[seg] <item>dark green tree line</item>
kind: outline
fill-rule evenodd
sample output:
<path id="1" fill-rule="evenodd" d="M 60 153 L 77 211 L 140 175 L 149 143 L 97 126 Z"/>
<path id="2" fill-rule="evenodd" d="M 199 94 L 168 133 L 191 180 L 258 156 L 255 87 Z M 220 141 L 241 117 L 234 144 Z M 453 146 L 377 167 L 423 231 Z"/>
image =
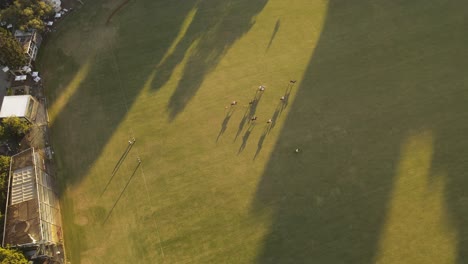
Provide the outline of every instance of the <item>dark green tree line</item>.
<path id="1" fill-rule="evenodd" d="M 51 5 L 44 1 L 36 0 L 16 0 L 6 8 L 0 11 L 0 20 L 9 23 L 13 24 L 15 28 L 22 30 L 37 29 L 41 31 L 45 29 L 45 25 L 43 19 L 53 14 L 53 9 Z"/>
<path id="2" fill-rule="evenodd" d="M 3 28 L 0 28 L 0 61 L 4 64 L 15 68 L 24 65 L 26 62 L 26 56 L 24 51 L 19 42 L 15 39 L 11 33 Z"/>
<path id="3" fill-rule="evenodd" d="M 15 250 L 10 249 L 0 248 L 0 264 L 28 264 L 28 262 L 24 255 L 20 252 Z"/>

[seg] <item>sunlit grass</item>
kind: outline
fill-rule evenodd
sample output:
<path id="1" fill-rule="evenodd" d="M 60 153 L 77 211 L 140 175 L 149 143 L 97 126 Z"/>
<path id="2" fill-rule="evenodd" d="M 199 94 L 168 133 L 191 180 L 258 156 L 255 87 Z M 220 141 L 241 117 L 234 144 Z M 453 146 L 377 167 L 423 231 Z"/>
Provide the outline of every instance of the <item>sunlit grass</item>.
<path id="1" fill-rule="evenodd" d="M 58 175 L 63 185 L 65 236 L 72 263 L 245 263 L 262 262 L 261 253 L 289 257 L 297 252 L 297 258 L 335 260 L 340 258 L 360 261 L 364 255 L 379 263 L 455 263 L 458 236 L 448 220 L 446 178 L 442 168 L 437 175 L 432 167 L 436 154 L 437 129 L 428 128 L 412 132 L 413 123 L 444 119 L 423 101 L 446 96 L 446 80 L 453 70 L 435 63 L 448 57 L 431 52 L 440 39 L 427 37 L 426 25 L 410 22 L 412 29 L 400 37 L 397 26 L 403 10 L 420 11 L 419 7 L 398 8 L 392 3 L 388 7 L 364 3 L 358 6 L 370 14 L 358 13 L 353 4 L 334 2 L 334 19 L 327 17 L 328 1 L 295 0 L 245 1 L 132 1 L 112 19 L 111 31 L 100 24 L 110 12 L 99 2 L 87 2 L 86 13 L 76 12 L 61 30 L 73 29 L 77 34 L 63 33 L 46 45 L 47 54 L 66 56 L 64 63 L 76 66 L 62 69 L 56 60 L 44 58 L 44 67 L 60 74 L 60 83 L 47 87 L 55 97 L 50 108 L 54 146 L 58 162 Z M 267 87 L 256 110 L 257 121 L 250 134 L 242 121 L 259 84 Z M 290 79 L 296 79 L 288 105 L 278 116 L 273 128 L 269 130 L 266 120 L 273 117 Z M 133 136 L 136 141 L 104 193 L 112 172 Z M 435 87 L 443 82 L 445 88 L 419 91 L 410 87 Z M 267 190 L 264 199 L 257 205 L 260 186 Z M 95 44 L 92 62 L 83 56 Z M 298 145 L 306 150 L 297 157 L 292 152 Z M 231 116 L 227 116 L 232 100 L 238 101 Z M 130 179 L 130 184 L 117 205 L 116 200 Z M 143 161 L 134 177 L 130 177 L 138 164 L 137 157 Z M 420 100 L 421 93 L 441 95 Z M 184 106 L 170 112 L 173 101 Z M 421 21 L 433 16 L 421 11 Z"/>
<path id="2" fill-rule="evenodd" d="M 57 99 L 55 99 L 49 109 L 49 113 L 50 123 L 53 124 L 56 118 L 60 113 L 66 106 L 70 99 L 76 92 L 80 87 L 88 75 L 91 65 L 91 61 L 89 60 L 84 63 L 72 79 L 66 86 L 61 93 Z"/>
<path id="3" fill-rule="evenodd" d="M 220 263 L 227 259 L 236 262 L 252 262 L 261 249 L 271 223 L 271 210 L 267 209 L 251 215 L 251 203 L 255 196 L 256 188 L 288 112 L 286 108 L 265 140 L 257 158 L 253 160 L 267 120 L 271 118 L 290 79 L 297 79 L 299 83 L 316 45 L 325 16 L 326 2 L 314 2 L 302 1 L 292 4 L 281 1 L 270 1 L 255 16 L 245 21 L 235 21 L 236 16 L 227 17 L 237 23 L 245 23 L 252 26 L 229 43 L 224 39 L 231 38 L 237 28 L 222 28 L 230 25 L 223 20 L 230 5 L 219 11 L 220 23 L 214 23 L 207 33 L 203 30 L 193 36 L 193 30 L 203 29 L 206 13 L 213 12 L 206 6 L 194 5 L 186 10 L 175 28 L 163 28 L 181 14 L 171 15 L 162 10 L 160 16 L 142 16 L 148 8 L 136 2 L 112 21 L 129 24 L 125 35 L 118 35 L 110 48 L 97 50 L 91 69 L 87 62 L 76 72 L 70 73 L 70 83 L 59 94 L 51 109 L 55 114 L 54 131 L 57 155 L 67 157 L 60 162 L 61 176 L 66 183 L 68 175 L 74 175 L 64 193 L 66 242 L 73 262 L 90 263 L 133 261 L 147 263 L 192 261 L 207 263 Z M 193 73 L 204 67 L 203 63 L 214 63 L 207 72 L 200 72 L 201 83 L 182 111 L 173 119 L 169 119 L 168 104 L 186 72 Z M 239 132 L 240 136 L 234 141 L 246 107 L 260 83 L 268 87 L 256 111 L 260 119 L 243 151 L 238 153 L 246 127 Z M 128 180 L 137 163 L 137 157 L 141 157 L 142 165 L 105 225 L 103 221 Z M 105 192 L 102 191 L 111 176 L 111 172 L 133 136 L 137 141 Z M 240 102 L 224 134 L 215 142 L 225 117 L 225 108 L 233 99 Z M 266 49 L 278 17 L 284 21 L 268 51 Z M 160 88 L 154 88 L 163 74 L 170 75 Z M 134 62 L 134 56 L 141 58 L 141 63 L 129 70 L 129 64 Z M 163 44 L 159 38 L 165 34 L 172 35 Z M 164 65 L 173 63 L 175 67 L 168 73 Z M 141 17 L 147 19 L 145 27 L 140 29 Z M 252 4 L 245 2 L 245 12 L 249 12 Z M 71 144 L 81 149 L 80 153 L 70 148 Z M 296 92 L 293 88 L 290 100 L 291 105 Z M 182 12 L 177 3 L 172 11 Z M 154 25 L 158 28 L 153 32 L 147 31 Z M 301 41 L 290 43 L 291 37 Z M 59 39 L 61 44 L 71 42 Z M 117 117 L 114 111 L 124 114 Z M 209 54 L 198 59 L 199 54 Z M 66 137 L 72 133 L 78 137 Z M 294 31 L 300 25 L 302 30 Z"/>
<path id="4" fill-rule="evenodd" d="M 380 244 L 376 260 L 377 264 L 392 263 L 448 263 L 455 263 L 457 247 L 457 242 L 453 227 L 447 217 L 447 211 L 445 203 L 445 188 L 444 175 L 430 175 L 434 149 L 434 136 L 432 130 L 426 129 L 409 135 L 407 139 L 402 143 L 400 159 L 395 180 L 388 207 L 383 230 L 380 239 Z"/>
<path id="5" fill-rule="evenodd" d="M 179 32 L 174 40 L 168 49 L 166 53 L 159 63 L 158 66 L 162 65 L 166 60 L 168 57 L 172 55 L 178 45 L 185 35 L 187 31 L 197 12 L 197 8 L 195 6 L 187 15 L 182 24 L 180 28 Z"/>

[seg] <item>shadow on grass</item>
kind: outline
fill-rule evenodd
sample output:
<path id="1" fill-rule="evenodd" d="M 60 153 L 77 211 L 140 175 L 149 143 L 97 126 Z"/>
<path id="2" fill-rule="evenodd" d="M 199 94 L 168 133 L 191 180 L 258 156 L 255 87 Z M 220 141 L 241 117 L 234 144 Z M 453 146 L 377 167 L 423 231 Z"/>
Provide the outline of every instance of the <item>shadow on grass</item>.
<path id="1" fill-rule="evenodd" d="M 89 73 L 70 97 L 63 108 L 51 125 L 52 142 L 57 154 L 57 161 L 59 169 L 67 169 L 59 172 L 61 192 L 68 186 L 79 183 L 90 167 L 99 157 L 104 147 L 128 112 L 124 104 L 132 105 L 145 79 L 154 68 L 154 64 L 148 63 L 149 57 L 156 61 L 164 56 L 164 47 L 168 48 L 177 32 L 165 36 L 157 41 L 160 49 L 151 49 L 154 43 L 148 38 L 137 43 L 133 43 L 135 50 L 127 50 L 130 41 L 138 34 L 143 35 L 144 31 L 140 24 L 147 22 L 146 29 L 157 26 L 157 22 L 147 18 L 132 21 L 120 27 L 119 32 L 122 37 L 104 50 L 99 50 L 92 55 Z M 77 11 L 71 19 L 63 21 L 62 27 L 71 27 L 77 31 L 72 34 L 65 32 L 48 40 L 43 50 L 41 61 L 41 66 L 49 72 L 46 82 L 50 105 L 54 104 L 56 99 L 60 97 L 60 92 L 80 69 L 74 57 L 75 50 L 63 50 L 68 47 L 57 47 L 55 42 L 66 41 L 70 42 L 75 38 L 81 38 L 85 39 L 98 38 L 97 33 L 89 29 L 93 26 L 99 27 L 105 24 L 105 20 L 110 10 L 102 8 L 100 3 L 90 3 Z M 178 28 L 183 20 L 183 11 L 189 12 L 191 6 L 169 7 L 164 11 L 157 9 L 156 13 L 173 12 L 180 12 L 180 16 L 174 16 L 166 26 Z M 122 12 L 121 17 L 128 9 L 139 8 L 135 3 L 131 3 Z M 127 139 L 122 142 L 122 147 L 128 147 L 128 141 L 134 136 L 129 134 Z M 125 59 L 126 63 L 122 67 L 118 65 L 120 58 Z M 137 75 L 127 69 L 135 68 L 139 65 Z M 95 41 L 109 42 L 114 40 L 102 39 L 95 39 Z M 119 87 L 125 87 L 125 97 Z M 114 174 L 112 170 L 114 163 L 110 168 L 109 174 Z M 75 25 L 81 23 L 81 28 Z M 81 153 L 78 158 L 75 153 Z M 143 65 L 141 61 L 147 62 Z M 93 14 L 90 19 L 89 14 Z"/>
<path id="2" fill-rule="evenodd" d="M 78 49 L 72 49 L 77 41 L 83 40 L 83 49 L 95 42 L 106 42 L 105 48 L 99 49 L 91 57 L 91 67 L 88 74 L 57 116 L 51 127 L 53 143 L 57 154 L 59 168 L 67 168 L 61 173 L 61 191 L 68 186 L 79 183 L 90 167 L 100 156 L 104 147 L 127 114 L 127 107 L 131 107 L 149 77 L 156 70 L 152 88 L 159 89 L 167 80 L 176 66 L 186 54 L 190 45 L 198 38 L 199 43 L 194 52 L 189 55 L 188 62 L 178 86 L 168 104 L 169 114 L 173 117 L 180 111 L 195 93 L 206 74 L 215 67 L 230 46 L 252 27 L 255 15 L 266 5 L 267 0 L 253 1 L 185 1 L 181 3 L 172 3 L 149 1 L 131 2 L 112 19 L 109 28 L 115 27 L 117 32 L 115 38 L 107 39 L 100 35 L 97 28 L 109 29 L 104 26 L 107 15 L 113 10 L 104 8 L 102 3 L 94 2 L 84 6 L 61 24 L 62 29 L 69 27 L 76 31 L 71 33 L 64 30 L 49 39 L 43 48 L 40 65 L 49 72 L 47 80 L 50 105 L 60 96 L 60 92 L 80 69 L 77 59 L 82 51 Z M 186 18 L 194 9 L 198 10 L 182 39 L 169 56 L 165 58 Z M 127 141 L 134 136 L 130 134 L 122 140 L 122 147 L 127 146 Z M 70 45 L 70 50 L 65 50 L 68 46 L 58 47 L 57 43 Z"/>
<path id="3" fill-rule="evenodd" d="M 296 81 L 290 81 L 286 89 L 284 94 L 280 99 L 281 103 L 279 111 L 279 113 L 283 113 L 281 112 L 287 107 L 289 103 L 290 95 L 294 86 Z"/>
<path id="4" fill-rule="evenodd" d="M 90 69 L 80 82 L 79 86 L 67 99 L 62 110 L 57 114 L 51 127 L 51 143 L 55 150 L 57 169 L 56 174 L 59 181 L 59 193 L 63 196 L 67 188 L 79 184 L 102 154 L 110 138 L 114 135 L 149 78 L 157 71 L 151 88 L 159 89 L 167 80 L 195 40 L 199 41 L 193 52 L 188 55 L 188 62 L 176 90 L 167 105 L 171 118 L 176 116 L 195 93 L 205 76 L 215 67 L 232 44 L 251 28 L 256 14 L 261 11 L 267 0 L 253 1 L 203 1 L 191 0 L 179 2 L 145 0 L 147 1 L 132 1 L 114 17 L 109 25 L 105 25 L 106 19 L 112 10 L 110 1 L 91 1 L 82 6 L 57 26 L 57 31 L 44 42 L 38 63 L 43 74 L 49 106 L 54 104 L 80 69 L 84 60 L 90 60 Z M 68 199 L 64 209 L 64 222 L 67 227 L 66 244 L 71 250 L 71 262 L 80 263 L 82 254 L 87 244 L 85 234 L 80 227 L 74 224 L 73 200 Z M 177 33 L 184 26 L 184 22 L 194 9 L 198 10 L 185 35 L 173 51 L 171 50 L 178 37 Z M 122 136 L 121 148 L 124 149 L 133 135 L 128 130 L 128 137 Z M 90 191 L 101 192 L 107 182 L 107 178 L 101 185 L 97 184 Z M 115 160 L 108 165 L 110 175 L 115 164 Z"/>
<path id="5" fill-rule="evenodd" d="M 125 192 L 131 181 L 132 180 L 141 164 L 141 162 L 139 159 L 138 162 L 130 177 L 128 179 L 126 183 L 126 184 L 117 198 L 114 203 L 103 222 L 103 224 L 105 224 L 111 216 L 114 209 L 116 207 L 122 196 Z"/>
<path id="6" fill-rule="evenodd" d="M 108 187 L 111 183 L 114 177 L 117 173 L 119 169 L 125 160 L 133 146 L 135 142 L 136 141 L 129 141 L 129 143 L 127 147 L 124 151 L 122 155 L 117 162 L 111 174 L 111 176 L 108 181 L 103 190 L 100 196 L 101 198 L 103 195 L 106 191 Z"/>
<path id="7" fill-rule="evenodd" d="M 218 142 L 219 138 L 223 135 L 226 130 L 231 117 L 235 110 L 235 107 L 231 106 L 226 114 L 224 119 L 221 125 L 221 129 L 216 139 L 216 142 Z"/>
<path id="8" fill-rule="evenodd" d="M 245 111 L 243 117 L 240 122 L 238 126 L 238 129 L 235 136 L 234 141 L 234 143 L 243 130 L 246 123 L 255 115 L 258 105 L 263 94 L 262 92 L 257 91 L 254 96 L 250 101 L 248 106 Z"/>
<path id="9" fill-rule="evenodd" d="M 255 23 L 255 17 L 263 8 L 268 0 L 260 0 L 252 1 L 248 0 L 226 1 L 206 0 L 208 1 L 199 1 L 194 7 L 197 11 L 186 33 L 175 49 L 175 51 L 160 67 L 153 84 L 153 89 L 158 89 L 168 81 L 175 67 L 181 63 L 183 59 L 187 60 L 180 80 L 168 103 L 168 111 L 170 120 L 176 117 L 185 107 L 188 102 L 195 94 L 203 81 L 205 76 L 214 69 L 224 55 L 236 40 L 246 33 Z M 189 48 L 196 42 L 196 46 L 189 50 Z"/>
<path id="10" fill-rule="evenodd" d="M 468 179 L 466 157 L 468 152 L 466 99 L 468 95 L 466 72 L 468 60 L 464 55 L 468 38 L 464 33 L 466 10 L 444 1 L 433 1 L 428 6 L 425 1 L 407 2 L 369 1 L 351 2 L 331 0 L 321 37 L 294 100 L 289 103 L 290 110 L 262 177 L 252 207 L 253 214 L 266 208 L 273 211 L 272 225 L 265 239 L 263 249 L 258 258 L 258 263 L 374 263 L 383 249 L 379 247 L 398 167 L 401 161 L 401 146 L 410 133 L 431 129 L 435 135 L 431 174 L 445 178 L 444 196 L 446 201 L 448 228 L 456 230 L 457 263 L 463 263 L 468 257 L 467 237 L 468 233 L 468 199 L 465 193 Z M 423 241 L 429 237 L 408 237 L 403 231 L 399 240 Z M 299 156 L 294 153 L 296 146 L 303 149 Z"/>
<path id="11" fill-rule="evenodd" d="M 248 128 L 244 134 L 242 138 L 242 143 L 239 149 L 237 154 L 239 155 L 245 148 L 247 144 L 249 138 L 252 132 L 255 127 L 256 124 L 254 122 L 256 121 L 251 121 L 249 126 Z"/>
<path id="12" fill-rule="evenodd" d="M 268 51 L 280 27 L 281 21 L 280 23 L 280 19 L 279 18 L 276 22 L 272 35 L 266 49 L 266 51 Z"/>
<path id="13" fill-rule="evenodd" d="M 257 144 L 257 149 L 253 158 L 253 160 L 255 160 L 263 147 L 263 144 L 265 139 L 269 132 L 271 125 L 272 124 L 266 124 L 264 130 L 262 133 Z"/>

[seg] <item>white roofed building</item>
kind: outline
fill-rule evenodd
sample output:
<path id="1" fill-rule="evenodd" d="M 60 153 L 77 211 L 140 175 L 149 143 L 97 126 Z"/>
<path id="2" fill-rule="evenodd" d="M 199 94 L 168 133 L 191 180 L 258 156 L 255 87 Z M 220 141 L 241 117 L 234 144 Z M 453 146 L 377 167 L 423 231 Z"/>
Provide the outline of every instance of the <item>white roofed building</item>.
<path id="1" fill-rule="evenodd" d="M 38 107 L 38 103 L 36 99 L 29 95 L 17 95 L 13 96 L 5 96 L 2 103 L 0 111 L 0 119 L 15 116 L 23 119 L 31 123 L 32 123 L 36 116 Z"/>

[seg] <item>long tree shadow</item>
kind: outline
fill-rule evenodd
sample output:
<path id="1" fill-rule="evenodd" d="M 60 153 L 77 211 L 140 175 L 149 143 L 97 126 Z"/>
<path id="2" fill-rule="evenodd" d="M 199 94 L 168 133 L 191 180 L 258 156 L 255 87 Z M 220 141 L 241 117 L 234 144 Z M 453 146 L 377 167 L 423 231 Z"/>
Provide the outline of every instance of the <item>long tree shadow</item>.
<path id="1" fill-rule="evenodd" d="M 55 104 L 62 95 L 67 94 L 65 102 L 60 102 L 63 107 L 56 115 L 51 126 L 51 143 L 55 150 L 57 168 L 56 175 L 59 179 L 60 194 L 70 186 L 78 185 L 87 176 L 93 165 L 99 160 L 106 161 L 102 155 L 112 136 L 126 138 L 133 136 L 129 130 L 127 135 L 119 128 L 144 87 L 159 89 L 164 82 L 164 73 L 170 76 L 175 68 L 181 61 L 187 55 L 187 65 L 183 71 L 179 85 L 168 103 L 168 110 L 171 116 L 175 116 L 195 93 L 205 76 L 213 69 L 233 43 L 249 30 L 253 24 L 255 15 L 261 11 L 267 0 L 253 1 L 204 1 L 192 0 L 177 2 L 143 0 L 129 2 L 107 26 L 106 19 L 116 5 L 115 1 L 89 1 L 57 26 L 57 31 L 48 38 L 42 47 L 38 63 L 44 78 L 49 105 Z M 68 234 L 79 234 L 79 237 L 67 236 L 66 244 L 75 249 L 71 256 L 71 262 L 80 263 L 81 251 L 85 250 L 86 238 L 77 226 L 69 225 Z M 73 199 L 67 199 L 67 205 L 63 208 L 64 222 L 74 223 Z M 186 33 L 178 43 L 178 35 L 195 9 L 196 14 Z M 108 180 L 103 178 L 101 182 L 97 181 L 90 191 L 101 192 Z M 188 49 L 197 40 L 198 44 L 190 55 L 186 54 Z M 85 65 L 90 65 L 84 76 L 77 75 Z M 115 162 L 110 161 L 108 166 L 111 171 Z M 74 90 L 67 95 L 68 88 L 74 86 Z M 126 139 L 122 139 L 122 147 L 127 144 Z M 79 77 L 76 82 L 72 82 L 75 76 Z"/>
<path id="2" fill-rule="evenodd" d="M 53 144 L 60 156 L 59 168 L 67 168 L 66 177 L 61 178 L 61 188 L 78 183 L 101 154 L 104 147 L 124 118 L 148 79 L 156 70 L 156 76 L 151 87 L 158 90 L 164 82 L 164 73 L 171 74 L 177 64 L 181 61 L 188 49 L 195 39 L 201 39 L 194 54 L 189 55 L 189 65 L 197 66 L 185 69 L 181 83 L 190 82 L 185 85 L 180 85 L 175 95 L 168 104 L 177 104 L 192 96 L 202 79 L 216 64 L 233 43 L 253 26 L 252 18 L 263 8 L 267 0 L 251 2 L 243 1 L 237 3 L 189 0 L 182 3 L 169 4 L 156 1 L 130 2 L 107 27 L 105 20 L 112 10 L 103 3 L 97 2 L 84 6 L 59 26 L 57 34 L 47 40 L 40 57 L 39 65 L 50 73 L 46 79 L 49 101 L 52 105 L 80 68 L 78 60 L 86 54 L 90 54 L 90 69 L 76 90 L 69 98 L 51 126 Z M 177 38 L 178 31 L 196 8 L 196 14 L 186 33 L 173 51 L 171 47 Z M 76 48 L 71 40 L 81 40 L 80 49 Z M 74 153 L 86 153 L 77 161 Z M 69 29 L 71 31 L 60 30 L 60 26 Z M 161 31 L 161 27 L 175 29 Z M 148 32 L 159 32 L 148 37 Z M 92 107 L 82 107 L 85 100 L 87 105 Z M 93 49 L 87 53 L 81 49 Z M 193 71 L 197 71 L 197 75 L 191 75 Z M 242 9 L 248 12 L 237 12 Z"/>
<path id="3" fill-rule="evenodd" d="M 434 81 L 425 91 L 432 94 L 432 101 L 428 106 L 431 110 L 425 119 L 427 126 L 434 127 L 434 147 L 430 174 L 434 182 L 443 182 L 445 205 L 448 212 L 447 218 L 456 234 L 455 255 L 456 263 L 466 263 L 468 256 L 468 198 L 466 191 L 468 184 L 468 164 L 466 160 L 468 149 L 468 123 L 466 122 L 468 115 L 466 100 L 468 96 L 468 79 L 466 74 L 468 67 L 468 57 L 459 55 L 468 53 L 468 36 L 462 33 L 466 28 L 466 23 L 461 23 L 458 19 L 462 17 L 466 18 L 468 16 L 466 2 L 462 2 L 463 8 L 458 8 L 454 5 L 440 10 L 451 16 L 452 21 L 445 17 L 441 22 L 447 26 L 439 28 L 437 34 L 450 26 L 451 35 L 445 39 L 438 38 L 434 40 L 438 46 L 434 51 L 441 54 L 438 61 L 434 60 L 426 62 L 425 70 L 428 74 L 427 78 Z M 444 46 L 448 40 L 451 45 Z"/>
<path id="4" fill-rule="evenodd" d="M 183 110 L 190 99 L 194 96 L 201 84 L 205 76 L 214 68 L 236 40 L 237 40 L 251 28 L 255 22 L 253 19 L 263 8 L 268 0 L 248 1 L 250 0 L 230 1 L 223 1 L 209 0 L 207 1 L 200 1 L 194 6 L 197 10 L 183 38 L 176 47 L 175 50 L 159 68 L 158 74 L 154 80 L 153 88 L 158 89 L 168 81 L 175 67 L 185 59 L 186 63 L 180 80 L 168 103 L 168 112 L 171 119 L 175 118 L 179 112 Z"/>
<path id="5" fill-rule="evenodd" d="M 252 208 L 253 214 L 266 208 L 273 211 L 272 224 L 264 242 L 263 250 L 258 258 L 258 263 L 375 263 L 387 249 L 382 248 L 383 231 L 395 182 L 401 160 L 401 147 L 409 135 L 430 128 L 436 136 L 431 173 L 446 179 L 444 196 L 446 201 L 448 223 L 453 223 L 456 233 L 457 264 L 467 260 L 468 211 L 466 193 L 467 166 L 463 153 L 468 152 L 468 139 L 464 136 L 468 131 L 466 105 L 468 94 L 466 73 L 468 60 L 464 55 L 468 38 L 463 33 L 466 10 L 442 1 L 434 1 L 428 6 L 423 1 L 390 3 L 386 1 L 363 1 L 351 3 L 331 0 L 329 4 L 327 15 L 319 42 L 299 87 L 279 137 L 261 179 Z M 398 239 L 424 242 L 429 237 L 406 237 L 404 231 Z M 303 150 L 300 156 L 293 153 L 296 146 Z M 401 251 L 397 244 L 392 252 Z M 413 250 L 416 259 L 420 252 Z"/>
<path id="6" fill-rule="evenodd" d="M 154 42 L 149 39 L 132 44 L 133 48 L 128 50 L 128 41 L 136 36 L 143 35 L 145 31 L 151 28 L 158 27 L 160 23 L 176 28 L 182 24 L 184 13 L 188 13 L 193 6 L 187 3 L 187 6 L 179 5 L 175 7 L 168 6 L 166 12 L 155 8 L 152 12 L 161 13 L 178 11 L 182 15 L 173 17 L 168 21 L 158 22 L 148 17 L 139 20 L 129 19 L 129 23 L 120 26 L 112 37 L 100 39 L 108 46 L 105 50 L 95 50 L 90 58 L 90 69 L 76 90 L 70 97 L 51 125 L 52 137 L 52 142 L 60 159 L 58 160 L 59 168 L 66 168 L 68 171 L 59 171 L 61 189 L 80 182 L 90 166 L 97 160 L 103 149 L 127 113 L 126 105 L 131 105 L 144 85 L 144 81 L 154 68 L 157 61 L 161 59 L 175 37 L 177 32 L 158 38 L 158 49 L 154 49 Z M 48 40 L 41 56 L 40 65 L 51 73 L 46 79 L 49 101 L 52 106 L 66 85 L 72 80 L 74 74 L 80 70 L 78 60 L 82 50 L 63 50 L 71 48 L 66 45 L 59 48 L 56 44 L 79 36 L 83 39 L 83 48 L 93 44 L 97 34 L 104 34 L 115 30 L 113 25 L 104 26 L 106 16 L 111 10 L 103 8 L 101 3 L 96 2 L 82 7 L 74 16 L 64 22 L 61 26 L 71 28 L 73 32 L 61 32 L 59 27 L 57 35 Z M 133 12 L 145 12 L 138 9 L 145 9 L 135 4 L 130 4 L 122 13 L 130 11 L 130 18 Z M 77 159 L 74 153 L 87 153 Z M 137 74 L 131 68 L 138 68 Z M 90 29 L 90 25 L 94 25 L 95 29 Z M 119 60 L 126 60 L 121 65 Z M 70 69 L 69 65 L 75 66 Z M 126 141 L 122 143 L 127 145 Z"/>

